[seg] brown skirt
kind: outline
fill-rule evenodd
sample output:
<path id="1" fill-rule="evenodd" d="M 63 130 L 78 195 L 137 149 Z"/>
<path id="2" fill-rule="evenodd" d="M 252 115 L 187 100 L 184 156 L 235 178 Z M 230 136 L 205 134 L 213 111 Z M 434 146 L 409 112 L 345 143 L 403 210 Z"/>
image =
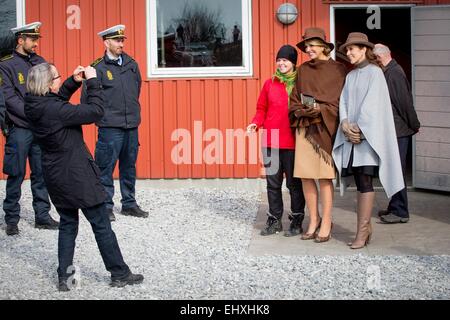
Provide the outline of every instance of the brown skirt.
<path id="1" fill-rule="evenodd" d="M 328 164 L 325 161 L 314 149 L 313 145 L 305 138 L 305 129 L 300 127 L 300 132 L 296 130 L 295 163 L 294 170 L 294 177 L 298 178 L 313 179 L 334 179 L 336 176 L 335 172 L 334 163 Z"/>

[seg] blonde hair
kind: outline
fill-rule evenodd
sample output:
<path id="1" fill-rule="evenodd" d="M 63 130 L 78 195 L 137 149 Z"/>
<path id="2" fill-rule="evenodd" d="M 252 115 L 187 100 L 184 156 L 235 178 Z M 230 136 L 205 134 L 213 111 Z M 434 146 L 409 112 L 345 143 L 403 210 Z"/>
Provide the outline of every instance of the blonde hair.
<path id="1" fill-rule="evenodd" d="M 320 46 L 324 48 L 324 52 L 323 52 L 326 57 L 330 56 L 332 50 L 331 49 L 325 42 L 318 38 L 316 38 L 309 40 L 305 41 L 305 47 L 309 45 L 310 46 Z"/>
<path id="2" fill-rule="evenodd" d="M 54 75 L 52 71 L 52 64 L 46 63 L 41 63 L 31 68 L 28 73 L 27 82 L 27 91 L 32 95 L 39 96 L 43 96 L 47 94 L 50 90 L 50 86 L 52 85 Z"/>

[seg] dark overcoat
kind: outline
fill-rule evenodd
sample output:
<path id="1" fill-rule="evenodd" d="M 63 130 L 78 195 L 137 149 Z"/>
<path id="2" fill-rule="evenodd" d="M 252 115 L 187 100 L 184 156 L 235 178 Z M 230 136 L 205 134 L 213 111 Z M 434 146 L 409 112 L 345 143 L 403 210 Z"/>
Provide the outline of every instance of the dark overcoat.
<path id="1" fill-rule="evenodd" d="M 93 123 L 101 119 L 104 114 L 104 104 L 103 92 L 99 81 L 96 77 L 87 81 L 87 97 L 86 104 L 72 105 L 69 100 L 73 93 L 81 86 L 71 77 L 64 82 L 58 94 L 50 93 L 44 96 L 35 96 L 27 94 L 25 98 L 25 113 L 29 121 L 32 131 L 42 149 L 42 167 L 44 179 L 51 199 L 56 208 L 87 208 L 103 203 L 107 196 L 99 178 L 100 172 L 83 139 L 83 133 L 81 125 Z"/>

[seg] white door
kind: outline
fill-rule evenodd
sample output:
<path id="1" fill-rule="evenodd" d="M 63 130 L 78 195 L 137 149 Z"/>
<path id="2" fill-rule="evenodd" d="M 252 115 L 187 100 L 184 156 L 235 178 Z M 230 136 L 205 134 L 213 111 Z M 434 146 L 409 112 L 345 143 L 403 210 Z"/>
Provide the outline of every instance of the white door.
<path id="1" fill-rule="evenodd" d="M 421 125 L 420 133 L 415 136 L 413 180 L 414 187 L 436 190 L 450 191 L 450 6 L 419 6 L 412 8 L 412 47 L 413 89 L 415 101 L 415 105 Z"/>

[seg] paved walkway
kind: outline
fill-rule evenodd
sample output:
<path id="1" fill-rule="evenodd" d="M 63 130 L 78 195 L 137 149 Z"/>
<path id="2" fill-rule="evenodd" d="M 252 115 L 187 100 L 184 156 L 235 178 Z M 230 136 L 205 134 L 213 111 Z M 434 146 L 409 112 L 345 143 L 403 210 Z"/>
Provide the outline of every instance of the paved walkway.
<path id="1" fill-rule="evenodd" d="M 249 253 L 255 255 L 346 255 L 360 253 L 372 255 L 450 255 L 450 194 L 419 191 L 408 192 L 411 217 L 409 223 L 388 225 L 380 223 L 377 214 L 378 210 L 387 208 L 388 200 L 381 190 L 376 193 L 376 201 L 372 216 L 373 234 L 370 245 L 363 249 L 357 250 L 352 250 L 345 244 L 353 239 L 356 228 L 356 191 L 346 192 L 343 198 L 336 191 L 334 204 L 333 215 L 334 226 L 331 240 L 326 243 L 317 244 L 312 241 L 302 241 L 298 236 L 290 238 L 284 237 L 282 233 L 265 237 L 259 235 L 260 230 L 264 227 L 267 218 L 266 213 L 268 209 L 266 192 L 261 194 L 262 200 L 254 227 Z M 289 208 L 289 194 L 285 192 L 284 196 L 285 210 Z M 283 227 L 287 228 L 290 224 L 286 213 L 283 218 Z M 306 229 L 308 225 L 308 217 L 306 217 L 303 225 Z"/>

